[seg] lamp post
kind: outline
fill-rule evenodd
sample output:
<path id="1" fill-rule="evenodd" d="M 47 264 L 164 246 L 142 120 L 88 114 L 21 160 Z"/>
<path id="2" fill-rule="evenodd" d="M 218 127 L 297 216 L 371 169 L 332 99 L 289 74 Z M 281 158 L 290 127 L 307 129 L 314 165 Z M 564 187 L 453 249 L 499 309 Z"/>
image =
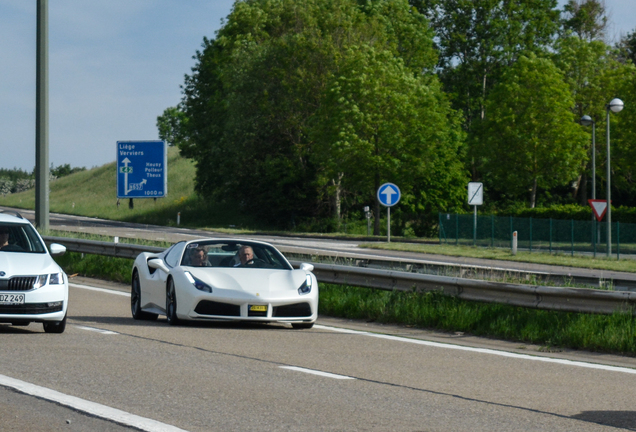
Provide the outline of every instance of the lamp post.
<path id="1" fill-rule="evenodd" d="M 595 148 L 595 122 L 589 115 L 585 115 L 580 119 L 580 123 L 585 126 L 592 126 L 592 189 L 592 199 L 595 200 L 596 198 L 596 177 Z M 594 240 L 594 257 L 596 257 L 596 244 L 600 236 L 598 234 Z M 594 222 L 596 217 L 592 213 L 592 221 Z"/>
<path id="2" fill-rule="evenodd" d="M 607 153 L 607 190 L 606 194 L 607 200 L 607 257 L 611 257 L 611 179 L 610 156 L 610 110 L 615 113 L 619 112 L 623 109 L 624 105 L 623 101 L 617 98 L 611 100 L 609 104 L 606 107 L 606 131 Z"/>

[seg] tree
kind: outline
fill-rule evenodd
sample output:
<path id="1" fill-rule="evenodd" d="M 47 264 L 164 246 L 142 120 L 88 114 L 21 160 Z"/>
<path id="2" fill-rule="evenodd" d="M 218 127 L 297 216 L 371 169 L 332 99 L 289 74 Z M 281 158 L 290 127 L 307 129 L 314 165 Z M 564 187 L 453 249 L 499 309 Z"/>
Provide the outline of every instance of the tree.
<path id="1" fill-rule="evenodd" d="M 563 26 L 566 31 L 570 31 L 582 39 L 587 41 L 600 40 L 604 38 L 607 29 L 608 21 L 604 0 L 569 0 L 563 9 L 564 13 Z"/>
<path id="2" fill-rule="evenodd" d="M 187 146 L 186 136 L 184 136 L 187 126 L 187 118 L 184 112 L 180 109 L 179 105 L 175 107 L 170 107 L 165 109 L 161 116 L 157 116 L 157 126 L 160 139 L 166 141 L 169 146 Z"/>
<path id="3" fill-rule="evenodd" d="M 332 180 L 333 188 L 354 191 L 368 201 L 375 201 L 375 214 L 380 215 L 380 206 L 375 193 L 383 182 L 390 181 L 400 185 L 402 194 L 401 208 L 420 213 L 435 213 L 459 206 L 463 198 L 463 191 L 467 178 L 459 158 L 462 146 L 459 117 L 451 110 L 436 78 L 410 74 L 401 59 L 395 59 L 390 52 L 355 46 L 346 54 L 347 61 L 330 82 L 326 99 L 317 117 L 316 155 L 327 162 L 323 174 Z M 374 234 L 379 235 L 379 218 L 375 217 Z"/>
<path id="4" fill-rule="evenodd" d="M 185 84 L 181 110 L 186 120 L 179 123 L 179 145 L 184 155 L 195 158 L 197 165 L 197 192 L 216 201 L 238 206 L 246 213 L 258 213 L 260 219 L 290 226 L 297 219 L 333 214 L 339 220 L 343 209 L 370 198 L 368 183 L 353 181 L 368 174 L 362 164 L 350 164 L 345 174 L 337 169 L 333 136 L 325 132 L 326 119 L 345 119 L 337 112 L 338 104 L 326 101 L 338 80 L 350 81 L 359 52 L 379 52 L 403 82 L 432 76 L 436 60 L 431 33 L 424 18 L 401 0 L 383 0 L 363 3 L 352 0 L 285 0 L 279 1 L 262 0 L 236 3 L 227 21 L 214 40 L 204 39 L 203 50 L 196 55 L 197 63 Z M 353 99 L 377 85 L 382 76 L 382 65 L 376 62 L 370 68 L 373 72 L 361 87 L 351 87 Z M 459 139 L 449 144 L 456 156 Z M 439 93 L 439 86 L 432 85 L 431 90 Z M 448 117 L 454 117 L 444 104 Z M 404 153 L 405 160 L 414 157 Z"/>
<path id="5" fill-rule="evenodd" d="M 624 35 L 616 45 L 618 52 L 618 56 L 619 60 L 623 63 L 631 62 L 632 64 L 636 64 L 636 29 L 626 35 Z"/>
<path id="6" fill-rule="evenodd" d="M 505 72 L 499 84 L 493 89 L 487 104 L 488 114 L 484 123 L 480 143 L 481 151 L 485 158 L 486 168 L 493 177 L 493 186 L 504 185 L 506 189 L 521 194 L 529 191 L 530 207 L 535 208 L 537 187 L 551 187 L 569 182 L 578 174 L 580 166 L 585 159 L 588 139 L 571 110 L 574 103 L 571 93 L 560 72 L 550 60 L 530 55 L 523 57 Z"/>
<path id="7" fill-rule="evenodd" d="M 473 126 L 486 116 L 485 103 L 491 90 L 505 69 L 514 63 L 521 53 L 542 51 L 549 46 L 558 30 L 559 12 L 556 8 L 557 0 L 410 0 L 412 4 L 429 19 L 437 37 L 437 46 L 440 52 L 439 62 L 440 76 L 445 91 L 450 95 L 454 108 L 462 111 L 464 115 L 464 127 L 470 134 L 467 166 L 471 167 L 473 180 L 480 178 L 480 157 L 474 152 Z"/>
<path id="8" fill-rule="evenodd" d="M 589 115 L 596 123 L 597 131 L 605 127 L 605 106 L 609 101 L 608 97 L 615 93 L 625 76 L 629 76 L 629 72 L 625 67 L 616 57 L 616 53 L 607 45 L 603 41 L 597 40 L 588 41 L 577 36 L 569 35 L 557 41 L 556 51 L 552 57 L 556 65 L 561 71 L 574 99 L 573 111 L 577 120 L 584 115 Z M 574 191 L 575 198 L 577 194 L 581 205 L 587 205 L 587 179 L 592 175 L 590 163 L 588 158 L 586 165 L 581 166 Z M 597 167 L 602 167 L 605 153 L 600 151 L 597 145 Z M 589 140 L 591 153 L 591 137 Z"/>

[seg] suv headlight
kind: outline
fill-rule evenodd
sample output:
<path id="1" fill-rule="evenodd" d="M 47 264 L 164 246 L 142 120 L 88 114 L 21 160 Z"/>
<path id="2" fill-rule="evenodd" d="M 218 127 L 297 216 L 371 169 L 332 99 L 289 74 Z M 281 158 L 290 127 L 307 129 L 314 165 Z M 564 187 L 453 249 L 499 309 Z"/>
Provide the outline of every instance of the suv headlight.
<path id="1" fill-rule="evenodd" d="M 64 279 L 62 271 L 58 273 L 50 274 L 49 279 L 49 284 L 52 285 L 64 284 Z"/>
<path id="2" fill-rule="evenodd" d="M 37 289 L 45 285 L 46 285 L 47 281 L 48 275 L 40 275 L 38 276 L 37 276 L 33 286 L 34 289 Z"/>
<path id="3" fill-rule="evenodd" d="M 205 292 L 212 293 L 212 288 L 208 285 L 199 279 L 194 277 L 191 273 L 186 271 L 184 273 L 186 277 L 195 287 L 197 289 Z"/>
<path id="4" fill-rule="evenodd" d="M 298 293 L 301 295 L 307 294 L 311 292 L 312 286 L 312 278 L 310 274 L 306 274 L 306 279 L 303 283 L 298 289 Z"/>

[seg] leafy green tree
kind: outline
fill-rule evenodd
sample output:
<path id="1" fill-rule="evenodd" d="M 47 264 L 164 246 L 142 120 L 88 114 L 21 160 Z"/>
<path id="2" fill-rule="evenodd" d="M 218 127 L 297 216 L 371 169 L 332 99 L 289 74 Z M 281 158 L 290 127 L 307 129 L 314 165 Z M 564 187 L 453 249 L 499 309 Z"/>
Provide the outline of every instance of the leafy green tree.
<path id="1" fill-rule="evenodd" d="M 375 201 L 375 215 L 380 214 L 380 206 L 375 197 L 376 191 L 383 182 L 390 181 L 400 185 L 402 194 L 401 208 L 420 213 L 431 213 L 459 206 L 467 177 L 460 162 L 461 136 L 459 132 L 459 118 L 453 113 L 435 77 L 416 76 L 408 72 L 402 61 L 393 57 L 389 52 L 360 47 L 352 47 L 347 56 L 348 61 L 330 83 L 327 97 L 318 116 L 321 125 L 315 129 L 322 134 L 317 140 L 317 154 L 328 162 L 323 173 L 330 179 L 338 179 L 333 185 L 362 194 L 366 201 Z M 379 234 L 379 218 L 375 218 L 374 234 Z"/>
<path id="2" fill-rule="evenodd" d="M 636 64 L 636 30 L 631 31 L 633 32 L 627 34 L 622 37 L 616 45 L 619 54 L 618 55 L 619 60 L 624 63 L 631 62 L 632 64 Z"/>
<path id="3" fill-rule="evenodd" d="M 517 63 L 506 70 L 500 82 L 492 91 L 487 106 L 488 114 L 484 123 L 479 148 L 485 157 L 486 170 L 491 174 L 494 188 L 506 189 L 520 195 L 530 190 L 529 199 L 530 207 L 535 208 L 537 187 L 547 188 L 566 183 L 576 177 L 585 158 L 588 145 L 588 136 L 577 123 L 571 108 L 575 104 L 570 91 L 561 74 L 552 61 L 531 54 L 520 57 Z"/>
<path id="4" fill-rule="evenodd" d="M 50 170 L 50 174 L 56 178 L 67 176 L 79 172 L 87 170 L 85 167 L 76 167 L 72 168 L 70 164 L 63 164 L 56 167 L 51 166 Z"/>
<path id="5" fill-rule="evenodd" d="M 552 58 L 557 66 L 561 70 L 574 98 L 573 112 L 578 120 L 584 115 L 588 115 L 596 122 L 596 126 L 599 133 L 605 126 L 605 106 L 609 101 L 608 97 L 617 91 L 622 80 L 629 75 L 629 69 L 617 59 L 616 52 L 602 41 L 598 40 L 591 41 L 571 35 L 561 38 L 556 45 L 556 51 Z M 587 205 L 588 195 L 588 179 L 592 175 L 590 158 L 586 162 L 586 166 L 581 166 L 574 191 L 582 205 Z M 597 177 L 601 175 L 606 153 L 602 151 L 602 146 L 597 145 Z M 591 137 L 589 140 L 591 153 Z M 592 129 L 587 129 L 590 134 Z M 597 139 L 602 135 L 598 134 Z"/>
<path id="6" fill-rule="evenodd" d="M 184 136 L 187 126 L 187 118 L 184 112 L 177 106 L 175 107 L 170 107 L 165 109 L 161 116 L 157 116 L 157 126 L 160 139 L 166 141 L 169 146 L 179 145 L 186 146 L 186 137 Z"/>
<path id="7" fill-rule="evenodd" d="M 607 28 L 608 20 L 606 13 L 605 4 L 603 0 L 569 0 L 563 9 L 564 13 L 563 26 L 566 31 L 571 31 L 580 38 L 586 41 L 601 40 L 604 38 Z"/>
<path id="8" fill-rule="evenodd" d="M 257 213 L 261 219 L 282 224 L 293 224 L 296 219 L 330 214 L 340 216 L 342 206 L 349 207 L 369 200 L 369 183 L 357 180 L 375 173 L 366 171 L 364 164 L 349 164 L 346 172 L 338 169 L 338 152 L 325 125 L 329 120 L 346 121 L 330 98 L 330 92 L 338 82 L 353 82 L 359 52 L 380 52 L 387 65 L 373 61 L 370 78 L 360 86 L 350 88 L 352 98 L 360 97 L 380 85 L 383 76 L 392 76 L 398 82 L 408 82 L 432 75 L 436 62 L 431 33 L 424 18 L 401 0 L 385 0 L 362 3 L 352 0 L 259 0 L 236 3 L 226 23 L 213 40 L 205 39 L 202 51 L 197 53 L 197 63 L 184 85 L 184 97 L 180 109 L 187 120 L 179 123 L 179 146 L 183 154 L 197 161 L 197 190 L 203 195 L 228 205 L 238 205 L 246 212 Z M 456 137 L 448 146 L 456 158 L 460 133 L 455 131 Z M 404 159 L 414 158 L 408 145 L 400 157 Z M 454 118 L 445 104 L 444 115 Z M 430 91 L 440 93 L 439 86 L 432 85 Z M 421 193 L 414 201 L 423 206 Z M 362 104 L 364 109 L 374 110 L 371 106 Z M 395 113 L 400 107 L 392 107 L 390 112 Z M 380 121 L 388 122 L 388 114 Z M 373 110 L 370 117 L 379 115 Z"/>
<path id="9" fill-rule="evenodd" d="M 429 18 L 437 38 L 437 45 L 440 52 L 439 61 L 440 75 L 445 91 L 451 95 L 454 108 L 461 110 L 464 114 L 466 130 L 470 131 L 472 123 L 483 119 L 486 113 L 485 105 L 490 89 L 496 84 L 504 69 L 514 63 L 521 53 L 530 52 L 540 52 L 550 45 L 558 30 L 559 12 L 556 8 L 557 0 L 410 0 L 412 4 L 422 13 Z M 473 177 L 478 175 L 473 165 Z"/>

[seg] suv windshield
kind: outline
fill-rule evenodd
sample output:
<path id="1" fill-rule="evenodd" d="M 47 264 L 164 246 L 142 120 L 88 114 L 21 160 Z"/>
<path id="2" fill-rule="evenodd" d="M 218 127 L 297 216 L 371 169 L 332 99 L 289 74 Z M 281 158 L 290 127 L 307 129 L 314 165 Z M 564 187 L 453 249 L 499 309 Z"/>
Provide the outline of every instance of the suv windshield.
<path id="1" fill-rule="evenodd" d="M 182 259 L 181 265 L 197 267 L 262 268 L 288 270 L 292 269 L 280 252 L 273 247 L 257 243 L 247 242 L 223 241 L 202 241 L 188 244 Z M 248 256 L 241 259 L 241 254 Z"/>
<path id="2" fill-rule="evenodd" d="M 20 224 L 0 223 L 0 252 L 42 253 L 45 253 L 46 250 L 35 230 L 31 225 L 25 224 Z"/>

